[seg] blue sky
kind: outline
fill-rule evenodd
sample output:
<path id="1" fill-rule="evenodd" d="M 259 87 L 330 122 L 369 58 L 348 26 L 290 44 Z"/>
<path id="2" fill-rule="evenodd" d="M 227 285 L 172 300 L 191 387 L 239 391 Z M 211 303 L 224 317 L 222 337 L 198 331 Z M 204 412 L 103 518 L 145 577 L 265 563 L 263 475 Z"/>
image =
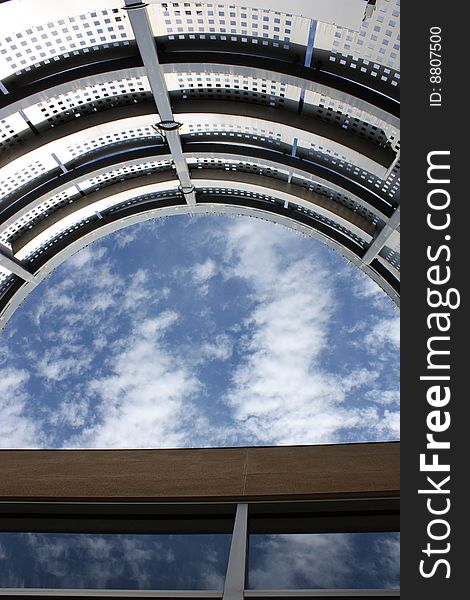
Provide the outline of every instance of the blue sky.
<path id="1" fill-rule="evenodd" d="M 399 439 L 399 314 L 385 294 L 364 275 L 323 244 L 267 222 L 245 218 L 179 216 L 135 226 L 111 236 L 75 254 L 34 291 L 3 331 L 0 355 L 0 443 L 2 447 L 89 447 L 110 448 L 301 444 Z M 39 587 L 222 588 L 230 536 L 178 536 L 53 535 L 0 533 L 0 586 Z M 250 586 L 255 587 L 396 587 L 398 583 L 398 534 L 362 534 L 252 536 L 250 551 Z"/>
<path id="2" fill-rule="evenodd" d="M 108 448 L 299 444 L 399 439 L 399 314 L 385 294 L 370 280 L 340 256 L 316 240 L 299 236 L 286 228 L 256 219 L 215 216 L 193 217 L 179 216 L 133 226 L 86 248 L 67 261 L 31 294 L 3 332 L 0 356 L 0 441 L 1 447 L 91 447 Z"/>

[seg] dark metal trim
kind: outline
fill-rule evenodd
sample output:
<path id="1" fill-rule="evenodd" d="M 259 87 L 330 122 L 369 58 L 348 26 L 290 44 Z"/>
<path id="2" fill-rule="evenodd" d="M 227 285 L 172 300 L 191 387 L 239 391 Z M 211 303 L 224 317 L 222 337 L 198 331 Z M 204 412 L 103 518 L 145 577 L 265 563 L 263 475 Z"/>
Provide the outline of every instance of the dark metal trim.
<path id="1" fill-rule="evenodd" d="M 49 502 L 0 501 L 0 531 L 8 532 L 129 533 L 228 533 L 232 531 L 236 508 L 236 502 L 214 502 L 210 503 L 174 502 L 155 503 L 149 502 Z M 399 531 L 399 497 L 360 498 L 348 496 L 342 499 L 332 499 L 293 501 L 249 501 L 248 533 L 313 533 Z"/>
<path id="2" fill-rule="evenodd" d="M 195 190 L 196 189 L 194 185 L 187 189 L 185 189 L 180 185 L 178 185 L 178 191 L 185 196 L 186 195 L 192 194 Z"/>
<path id="3" fill-rule="evenodd" d="M 182 127 L 182 123 L 181 123 L 174 121 L 160 121 L 160 122 L 155 125 L 155 126 L 158 130 L 165 131 L 172 131 L 180 129 Z"/>

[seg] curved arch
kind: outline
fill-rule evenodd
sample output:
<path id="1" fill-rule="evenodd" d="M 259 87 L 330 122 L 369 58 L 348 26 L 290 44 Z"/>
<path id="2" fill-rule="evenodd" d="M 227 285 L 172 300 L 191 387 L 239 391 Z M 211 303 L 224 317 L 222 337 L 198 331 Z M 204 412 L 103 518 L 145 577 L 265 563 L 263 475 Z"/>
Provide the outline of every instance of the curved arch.
<path id="1" fill-rule="evenodd" d="M 329 25 L 312 14 L 289 15 L 283 0 L 278 2 L 280 8 L 265 7 L 261 35 L 257 0 L 235 3 L 247 8 L 235 8 L 234 31 L 224 31 L 225 6 L 221 5 L 211 29 L 207 5 L 201 7 L 202 25 L 192 29 L 192 4 L 181 20 L 174 6 L 155 1 L 149 7 L 136 0 L 124 0 L 134 8 L 127 12 L 112 8 L 112 0 L 102 0 L 113 12 L 109 31 L 100 39 L 99 28 L 107 9 L 99 10 L 89 40 L 73 51 L 80 36 L 74 32 L 55 57 L 33 60 L 34 52 L 15 73 L 12 69 L 25 50 L 12 55 L 11 39 L 5 47 L 10 66 L 3 73 L 0 111 L 4 136 L 3 196 L 0 200 L 0 305 L 8 315 L 21 298 L 25 287 L 35 285 L 55 259 L 95 233 L 139 219 L 167 214 L 216 212 L 249 215 L 278 222 L 318 238 L 340 252 L 369 275 L 398 303 L 399 277 L 399 194 L 398 76 L 396 56 L 383 40 L 382 53 L 371 43 L 360 49 L 359 38 L 369 39 L 368 26 L 382 21 L 378 10 L 370 9 L 364 17 L 364 0 L 354 3 L 355 38 L 346 26 Z M 327 4 L 316 0 L 312 4 L 347 21 L 342 0 Z M 163 130 L 158 121 L 172 124 L 171 130 Z M 23 38 L 27 48 L 32 34 L 26 31 Z M 111 39 L 121 29 L 123 39 Z"/>
<path id="2" fill-rule="evenodd" d="M 10 318 L 36 286 L 51 274 L 53 270 L 68 258 L 84 247 L 114 232 L 134 224 L 156 218 L 162 218 L 175 215 L 194 214 L 215 214 L 249 216 L 260 218 L 278 224 L 285 226 L 301 234 L 318 239 L 341 254 L 349 261 L 357 266 L 377 283 L 399 307 L 399 297 L 396 287 L 379 273 L 373 266 L 365 264 L 354 252 L 316 230 L 287 216 L 252 207 L 248 207 L 225 204 L 213 204 L 208 202 L 191 207 L 186 204 L 153 208 L 134 214 L 130 214 L 111 222 L 101 224 L 98 219 L 96 228 L 86 233 L 46 259 L 40 269 L 35 273 L 34 280 L 23 282 L 17 281 L 16 288 L 2 308 L 0 314 L 0 329 L 4 328 Z"/>

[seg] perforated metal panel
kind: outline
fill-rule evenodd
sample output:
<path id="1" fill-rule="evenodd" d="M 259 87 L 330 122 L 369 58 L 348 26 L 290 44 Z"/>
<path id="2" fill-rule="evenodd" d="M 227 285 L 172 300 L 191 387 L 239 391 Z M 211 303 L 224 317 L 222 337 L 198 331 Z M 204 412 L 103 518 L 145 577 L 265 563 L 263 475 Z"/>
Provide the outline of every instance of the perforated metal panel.
<path id="1" fill-rule="evenodd" d="M 0 232 L 0 241 L 4 243 L 11 243 L 24 232 L 30 229 L 37 223 L 44 219 L 58 209 L 68 204 L 80 195 L 78 188 L 74 186 L 52 196 L 47 200 L 39 204 L 31 210 L 27 212 L 7 227 Z"/>
<path id="2" fill-rule="evenodd" d="M 283 144 L 292 147 L 295 141 L 297 147 L 306 149 L 313 155 L 320 154 L 343 163 L 351 163 L 379 176 L 386 171 L 379 164 L 359 153 L 336 142 L 305 131 L 300 131 L 288 126 L 281 124 L 245 116 L 241 118 L 237 115 L 215 115 L 202 113 L 189 115 L 184 113 L 175 115 L 177 119 L 184 124 L 180 133 L 195 138 L 200 134 L 211 132 L 222 138 L 234 138 L 240 143 L 248 143 L 246 135 L 262 142 L 268 141 L 279 148 Z"/>
<path id="3" fill-rule="evenodd" d="M 315 47 L 331 51 L 336 60 L 341 60 L 338 55 L 350 57 L 349 64 L 352 70 L 365 67 L 372 62 L 398 71 L 400 67 L 400 0 L 380 0 L 371 18 L 363 21 L 358 32 L 325 23 L 319 23 L 316 30 Z M 380 67 L 376 66 L 371 71 L 371 77 L 386 77 L 392 86 L 397 86 L 399 78 L 389 72 L 379 73 Z M 370 61 L 362 66 L 358 59 Z M 372 74 L 375 68 L 376 74 Z"/>
<path id="4" fill-rule="evenodd" d="M 166 36 L 186 34 L 237 34 L 243 36 L 257 37 L 279 41 L 307 45 L 310 23 L 308 18 L 250 7 L 245 8 L 215 4 L 169 2 L 162 4 L 151 4 L 149 10 L 154 36 Z M 230 37 L 226 41 L 230 42 Z"/>
<path id="5" fill-rule="evenodd" d="M 106 148 L 111 148 L 132 141 L 161 142 L 161 134 L 155 129 L 154 124 L 157 119 L 154 115 L 142 116 L 103 124 L 66 137 L 50 143 L 15 160 L 0 170 L 0 196 L 6 199 L 9 195 L 34 179 L 51 171 L 60 171 L 60 163 L 67 165 L 77 159 L 85 157 Z"/>
<path id="6" fill-rule="evenodd" d="M 400 147 L 400 141 L 399 130 L 389 124 L 385 121 L 365 111 L 343 101 L 339 101 L 320 93 L 307 90 L 305 93 L 305 111 L 310 115 L 309 105 L 312 107 L 311 112 L 318 118 L 327 122 L 332 123 L 339 127 L 355 132 L 360 136 L 374 141 L 379 144 L 391 147 L 394 151 L 398 151 Z"/>
<path id="7" fill-rule="evenodd" d="M 100 189 L 117 181 L 123 181 L 132 178 L 161 171 L 171 170 L 172 166 L 170 161 L 162 160 L 164 161 L 151 161 L 128 166 L 124 166 L 120 168 L 111 170 L 98 176 L 80 182 L 80 187 L 83 191 Z"/>
<path id="8" fill-rule="evenodd" d="M 28 69 L 59 60 L 61 56 L 83 52 L 95 52 L 101 47 L 125 45 L 134 37 L 127 15 L 121 10 L 117 2 L 116 8 L 100 10 L 72 16 L 60 20 L 41 23 L 0 38 L 0 78 L 3 79 L 13 73 L 18 75 Z"/>
<path id="9" fill-rule="evenodd" d="M 24 110 L 25 116 L 36 126 L 46 122 L 52 127 L 79 117 L 119 106 L 137 103 L 151 99 L 150 88 L 147 77 L 121 79 L 75 89 L 66 94 L 51 97 Z"/>
<path id="10" fill-rule="evenodd" d="M 16 145 L 17 141 L 21 139 L 23 132 L 30 132 L 30 131 L 25 119 L 21 115 L 20 113 L 15 113 L 0 120 L 0 156 L 10 149 L 12 147 Z"/>
<path id="11" fill-rule="evenodd" d="M 263 166 L 257 163 L 246 161 L 224 160 L 213 158 L 205 158 L 191 159 L 191 157 L 188 161 L 190 165 L 200 170 L 207 169 L 214 169 L 252 173 L 274 178 L 283 181 L 292 181 L 292 183 L 310 191 L 321 195 L 327 197 L 361 215 L 375 224 L 378 222 L 378 217 L 371 211 L 364 207 L 361 203 L 354 200 L 349 196 L 334 189 L 331 185 L 327 186 L 312 178 L 308 179 L 297 174 L 293 176 L 288 169 L 273 168 L 268 166 Z"/>
<path id="12" fill-rule="evenodd" d="M 399 0 L 379 0 L 371 16 L 356 22 L 357 31 L 316 20 L 310 9 L 301 16 L 292 14 L 301 9 L 293 3 L 277 11 L 265 3 L 260 7 L 250 0 L 250 7 L 189 2 L 153 2 L 141 11 L 148 15 L 150 31 L 115 1 L 102 0 L 91 9 L 91 0 L 85 0 L 80 14 L 68 15 L 64 5 L 47 0 L 40 18 L 15 17 L 15 26 L 0 36 L 0 96 L 1 100 L 0 148 L 0 241 L 15 248 L 15 258 L 25 265 L 42 265 L 41 256 L 50 257 L 85 233 L 99 229 L 103 218 L 122 219 L 146 210 L 145 206 L 159 200 L 196 212 L 213 211 L 224 205 L 224 212 L 263 215 L 276 222 L 286 219 L 297 231 L 312 231 L 358 264 L 399 204 L 400 179 L 399 136 L 396 102 L 399 79 Z M 395 228 L 374 255 L 391 276 L 388 280 L 366 264 L 363 268 L 396 297 L 393 279 L 399 276 L 399 229 Z M 158 129 L 159 113 L 172 115 L 182 126 L 168 134 Z M 20 280 L 3 268 L 0 272 L 0 311 L 3 294 Z M 252 184 L 247 173 L 272 179 L 265 186 Z M 163 55 L 161 68 L 151 47 L 149 31 L 156 37 L 156 56 Z M 195 64 L 178 61 L 178 51 L 188 52 Z M 160 111 L 158 93 L 165 94 L 170 104 Z M 186 181 L 195 186 L 195 192 L 188 192 L 180 173 L 186 169 Z M 148 180 L 163 182 L 149 187 L 146 176 L 167 172 Z M 188 194 L 194 194 L 195 206 L 187 208 Z M 206 113 L 198 103 L 213 101 Z M 204 170 L 221 172 L 204 179 Z M 228 176 L 214 184 L 222 172 Z M 213 48 L 213 65 L 207 62 Z M 212 200 L 204 206 L 204 194 Z M 198 51 L 205 55 L 198 64 Z"/>

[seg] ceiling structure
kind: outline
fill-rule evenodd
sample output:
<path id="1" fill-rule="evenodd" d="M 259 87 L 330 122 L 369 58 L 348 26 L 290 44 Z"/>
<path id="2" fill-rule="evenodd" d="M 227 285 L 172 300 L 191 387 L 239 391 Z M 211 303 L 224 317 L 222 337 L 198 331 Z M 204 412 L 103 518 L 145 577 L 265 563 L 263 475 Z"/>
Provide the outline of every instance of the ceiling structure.
<path id="1" fill-rule="evenodd" d="M 10 0 L 0 4 L 0 328 L 4 325 L 23 300 L 57 265 L 84 246 L 116 230 L 144 220 L 178 214 L 237 214 L 270 220 L 319 239 L 340 252 L 381 286 L 399 304 L 400 142 L 399 135 L 399 0 L 232 0 L 225 4 L 124 0 L 43 0 Z"/>

